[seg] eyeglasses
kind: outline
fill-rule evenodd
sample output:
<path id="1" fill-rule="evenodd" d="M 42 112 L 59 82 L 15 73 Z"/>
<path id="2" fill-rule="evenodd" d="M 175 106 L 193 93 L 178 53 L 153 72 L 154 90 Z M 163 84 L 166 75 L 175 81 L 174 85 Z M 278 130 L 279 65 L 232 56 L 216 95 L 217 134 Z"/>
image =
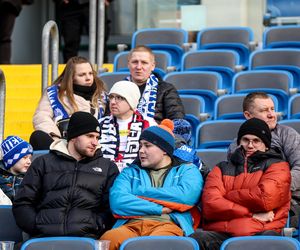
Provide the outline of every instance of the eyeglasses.
<path id="1" fill-rule="evenodd" d="M 108 97 L 111 102 L 114 98 L 116 103 L 117 101 L 117 103 L 123 101 L 127 100 L 123 97 L 118 95 L 109 95 Z"/>
<path id="2" fill-rule="evenodd" d="M 249 145 L 251 142 L 254 147 L 258 147 L 261 146 L 262 142 L 263 144 L 262 140 L 258 139 L 260 138 L 250 139 L 246 137 L 242 137 L 240 143 L 240 144 L 245 145 Z"/>

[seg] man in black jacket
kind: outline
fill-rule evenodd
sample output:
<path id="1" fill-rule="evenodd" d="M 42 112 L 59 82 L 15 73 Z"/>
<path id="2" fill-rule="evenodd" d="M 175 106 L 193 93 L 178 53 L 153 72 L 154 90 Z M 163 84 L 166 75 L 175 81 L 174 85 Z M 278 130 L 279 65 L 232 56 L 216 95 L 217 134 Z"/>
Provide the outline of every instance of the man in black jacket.
<path id="1" fill-rule="evenodd" d="M 67 132 L 67 140 L 56 141 L 51 144 L 49 153 L 35 159 L 28 171 L 15 198 L 13 206 L 13 212 L 18 226 L 31 236 L 35 237 L 48 236 L 81 236 L 99 238 L 103 232 L 110 228 L 113 221 L 109 206 L 109 190 L 118 174 L 118 168 L 114 163 L 107 159 L 103 158 L 98 142 L 100 129 L 98 121 L 90 113 L 84 112 L 76 112 L 71 116 Z"/>
<path id="2" fill-rule="evenodd" d="M 141 98 L 138 107 L 139 112 L 145 117 L 154 118 L 157 123 L 160 123 L 163 119 L 167 118 L 172 120 L 184 118 L 184 108 L 180 98 L 175 87 L 171 84 L 160 80 L 157 76 L 152 73 L 155 67 L 155 58 L 151 49 L 146 46 L 140 45 L 131 50 L 128 57 L 128 67 L 130 71 L 130 75 L 127 79 L 137 84 L 141 93 Z"/>

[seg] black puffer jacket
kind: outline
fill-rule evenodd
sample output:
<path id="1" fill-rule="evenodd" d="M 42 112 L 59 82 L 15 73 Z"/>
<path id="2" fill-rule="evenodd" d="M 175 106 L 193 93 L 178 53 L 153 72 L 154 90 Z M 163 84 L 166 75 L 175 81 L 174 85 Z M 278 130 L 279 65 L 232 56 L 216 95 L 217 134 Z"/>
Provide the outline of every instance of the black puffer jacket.
<path id="1" fill-rule="evenodd" d="M 157 92 L 157 97 L 155 109 L 155 114 L 154 118 L 159 124 L 163 119 L 167 118 L 172 120 L 175 119 L 183 119 L 185 114 L 183 105 L 176 89 L 171 83 L 168 83 L 163 81 L 159 81 Z"/>
<path id="2" fill-rule="evenodd" d="M 102 234 L 104 230 L 109 228 L 112 223 L 112 217 L 109 206 L 109 189 L 118 174 L 118 168 L 114 163 L 102 157 L 101 150 L 98 150 L 93 158 L 86 158 L 80 161 L 77 161 L 69 155 L 66 146 L 66 142 L 62 140 L 57 142 L 53 148 L 51 144 L 50 153 L 35 159 L 24 178 L 20 188 L 18 191 L 13 204 L 13 212 L 17 223 L 20 228 L 31 235 L 42 236 L 83 236 L 97 238 Z"/>

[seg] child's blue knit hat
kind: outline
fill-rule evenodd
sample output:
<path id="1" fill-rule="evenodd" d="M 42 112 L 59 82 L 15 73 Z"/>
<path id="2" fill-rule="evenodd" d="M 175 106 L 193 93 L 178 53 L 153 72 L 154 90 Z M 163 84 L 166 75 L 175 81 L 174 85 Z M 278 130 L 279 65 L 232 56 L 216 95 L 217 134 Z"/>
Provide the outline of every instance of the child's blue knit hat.
<path id="1" fill-rule="evenodd" d="M 1 147 L 3 158 L 4 166 L 7 170 L 14 166 L 20 159 L 29 154 L 33 154 L 33 149 L 31 145 L 27 142 L 17 136 L 9 136 L 1 143 Z"/>
<path id="2" fill-rule="evenodd" d="M 175 135 L 175 136 L 179 136 L 185 140 L 187 144 L 188 143 L 189 143 L 191 139 L 192 133 L 192 129 L 191 125 L 187 120 L 183 119 L 174 119 L 173 121 L 174 125 L 174 129 L 173 131 Z"/>

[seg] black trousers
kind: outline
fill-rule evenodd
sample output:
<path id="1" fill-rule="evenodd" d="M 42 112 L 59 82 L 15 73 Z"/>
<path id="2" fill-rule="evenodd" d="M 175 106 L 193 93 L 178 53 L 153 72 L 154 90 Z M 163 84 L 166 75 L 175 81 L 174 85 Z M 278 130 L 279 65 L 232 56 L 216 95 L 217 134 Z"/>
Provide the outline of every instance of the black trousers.
<path id="1" fill-rule="evenodd" d="M 10 64 L 11 56 L 11 37 L 13 30 L 15 22 L 15 20 L 17 16 L 14 9 L 8 4 L 1 4 L 0 9 L 0 64 Z"/>
<path id="2" fill-rule="evenodd" d="M 194 234 L 193 233 L 190 237 L 195 239 L 198 243 L 201 250 L 219 250 L 223 242 L 227 239 L 233 237 L 228 234 L 215 232 L 213 231 L 205 231 L 201 229 L 197 229 Z M 280 234 L 274 231 L 269 230 L 267 231 L 261 232 L 254 235 L 267 235 L 280 236 Z"/>

